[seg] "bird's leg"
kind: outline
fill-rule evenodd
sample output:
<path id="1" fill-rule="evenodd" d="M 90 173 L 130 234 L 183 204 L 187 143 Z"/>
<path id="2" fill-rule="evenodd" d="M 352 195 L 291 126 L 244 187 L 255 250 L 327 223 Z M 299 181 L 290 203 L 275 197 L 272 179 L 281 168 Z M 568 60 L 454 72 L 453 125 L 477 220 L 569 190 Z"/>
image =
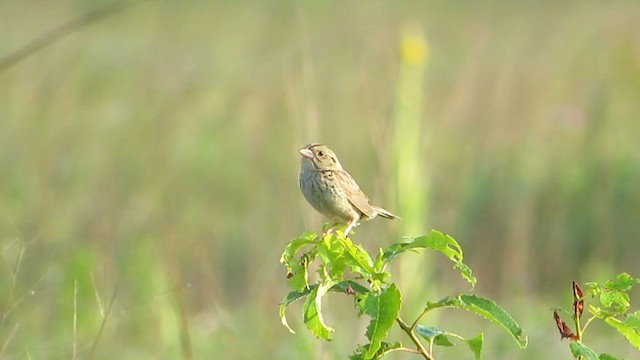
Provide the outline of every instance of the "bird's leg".
<path id="1" fill-rule="evenodd" d="M 354 226 L 355 227 L 357 224 L 358 218 L 354 218 L 349 224 L 344 233 L 345 237 L 347 237 L 347 236 Z"/>
<path id="2" fill-rule="evenodd" d="M 329 235 L 334 232 L 337 226 L 337 224 L 336 223 L 332 223 L 327 227 L 328 224 L 325 224 L 324 228 L 323 226 L 323 230 L 322 237 Z"/>

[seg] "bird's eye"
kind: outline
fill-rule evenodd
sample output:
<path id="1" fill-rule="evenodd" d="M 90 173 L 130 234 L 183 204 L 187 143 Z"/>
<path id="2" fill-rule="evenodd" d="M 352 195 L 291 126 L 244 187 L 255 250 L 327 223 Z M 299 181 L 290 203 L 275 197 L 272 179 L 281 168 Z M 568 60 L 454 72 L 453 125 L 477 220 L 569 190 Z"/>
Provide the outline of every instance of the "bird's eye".
<path id="1" fill-rule="evenodd" d="M 321 158 L 322 157 L 326 154 L 322 151 L 319 151 L 318 154 Z"/>

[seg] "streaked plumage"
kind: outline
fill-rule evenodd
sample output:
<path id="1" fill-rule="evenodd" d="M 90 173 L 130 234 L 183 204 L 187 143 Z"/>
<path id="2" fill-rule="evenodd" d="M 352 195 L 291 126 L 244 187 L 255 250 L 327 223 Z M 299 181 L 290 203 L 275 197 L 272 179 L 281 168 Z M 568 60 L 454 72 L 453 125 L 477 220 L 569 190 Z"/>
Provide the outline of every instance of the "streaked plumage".
<path id="1" fill-rule="evenodd" d="M 384 209 L 370 204 L 369 200 L 349 173 L 343 169 L 335 153 L 325 145 L 313 143 L 299 150 L 301 156 L 300 188 L 305 198 L 316 210 L 336 223 L 348 224 L 345 235 L 357 224 L 360 219 L 369 220 L 379 215 L 389 219 L 399 219 L 399 217 Z"/>

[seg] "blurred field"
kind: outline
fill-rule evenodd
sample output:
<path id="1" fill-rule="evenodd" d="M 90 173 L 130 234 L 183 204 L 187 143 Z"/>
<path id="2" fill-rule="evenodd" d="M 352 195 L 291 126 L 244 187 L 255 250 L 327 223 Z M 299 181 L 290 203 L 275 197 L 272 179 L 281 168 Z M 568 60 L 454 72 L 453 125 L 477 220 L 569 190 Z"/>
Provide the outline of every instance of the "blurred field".
<path id="1" fill-rule="evenodd" d="M 570 359 L 566 341 L 561 343 L 550 313 L 553 306 L 570 307 L 570 281 L 602 281 L 624 271 L 640 277 L 640 25 L 640 1 L 425 2 L 151 1 L 93 25 L 50 46 L 0 74 L 0 333 L 0 359 L 205 359 L 343 359 L 364 337 L 364 324 L 355 317 L 348 298 L 337 296 L 326 305 L 327 321 L 338 330 L 333 343 L 323 344 L 308 335 L 296 313 L 289 321 L 300 333 L 291 336 L 280 324 L 276 307 L 287 291 L 279 257 L 285 242 L 306 230 L 319 230 L 323 220 L 305 203 L 297 187 L 298 147 L 317 141 L 330 145 L 374 201 L 405 217 L 396 200 L 403 192 L 392 184 L 394 124 L 397 107 L 400 33 L 408 27 L 422 29 L 429 47 L 420 134 L 426 150 L 415 155 L 424 166 L 424 187 L 430 190 L 421 234 L 436 228 L 457 238 L 479 280 L 477 293 L 495 298 L 517 318 L 530 336 L 529 348 L 520 352 L 506 335 L 470 314 L 446 313 L 436 320 L 461 329 L 486 330 L 486 359 Z M 74 0 L 55 2 L 0 1 L 0 58 L 37 36 L 103 2 Z M 432 256 L 418 268 L 426 274 L 405 274 L 404 291 L 436 288 L 434 295 L 467 290 L 447 263 Z M 377 247 L 400 239 L 402 224 L 377 220 L 359 228 L 354 240 L 373 252 Z M 609 329 L 599 327 L 586 339 L 596 350 L 635 359 L 639 353 Z M 472 358 L 463 348 L 440 351 L 441 359 Z M 407 315 L 419 311 L 407 306 Z M 404 259 L 420 263 L 422 257 Z"/>

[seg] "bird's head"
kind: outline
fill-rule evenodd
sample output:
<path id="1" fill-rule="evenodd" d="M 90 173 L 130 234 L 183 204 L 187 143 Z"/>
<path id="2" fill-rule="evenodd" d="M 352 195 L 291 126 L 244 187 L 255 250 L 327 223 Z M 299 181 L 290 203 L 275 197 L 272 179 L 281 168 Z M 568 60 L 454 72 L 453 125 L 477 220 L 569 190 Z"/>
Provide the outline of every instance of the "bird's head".
<path id="1" fill-rule="evenodd" d="M 302 166 L 307 169 L 316 171 L 337 170 L 341 170 L 342 167 L 337 157 L 333 151 L 326 146 L 318 143 L 312 143 L 301 149 L 299 151 L 302 157 Z"/>

